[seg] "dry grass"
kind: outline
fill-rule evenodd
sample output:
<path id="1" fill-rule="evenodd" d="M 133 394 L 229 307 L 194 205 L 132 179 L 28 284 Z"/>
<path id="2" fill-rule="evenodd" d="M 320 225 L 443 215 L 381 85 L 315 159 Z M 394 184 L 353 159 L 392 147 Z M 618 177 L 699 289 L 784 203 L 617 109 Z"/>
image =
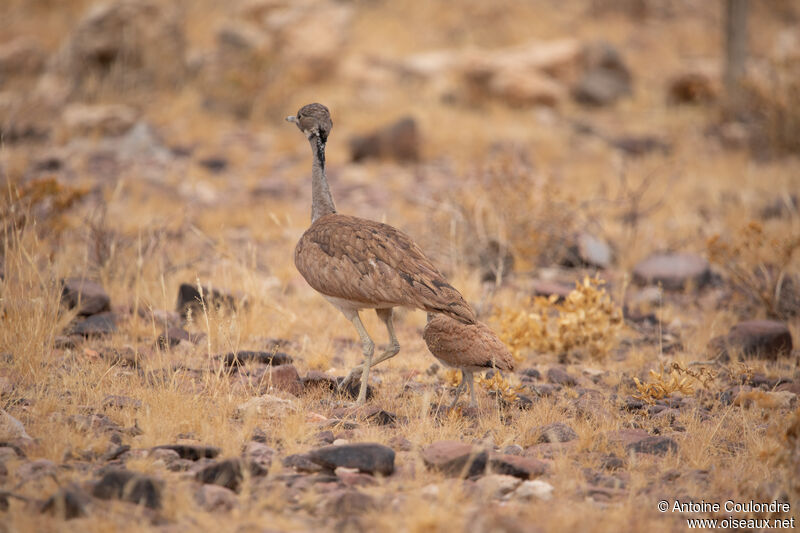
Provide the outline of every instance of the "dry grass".
<path id="1" fill-rule="evenodd" d="M 277 67 L 260 77 L 252 70 L 275 59 L 262 55 L 231 65 L 224 85 L 188 77 L 178 87 L 123 91 L 103 87 L 92 100 L 135 103 L 170 148 L 192 149 L 157 171 L 140 162 L 124 165 L 112 176 L 94 172 L 84 160 L 72 170 L 32 175 L 36 161 L 53 149 L 100 149 L 99 140 L 0 143 L 2 250 L 0 289 L 0 376 L 14 386 L 0 395 L 0 407 L 21 421 L 34 440 L 26 445 L 27 457 L 71 466 L 18 486 L 21 460 L 9 460 L 0 490 L 39 501 L 65 485 L 97 478 L 95 457 L 111 448 L 110 433 L 78 423 L 89 413 L 105 414 L 134 450 L 181 440 L 219 446 L 224 457 L 237 456 L 257 429 L 278 453 L 266 481 L 247 479 L 231 512 L 206 512 L 195 503 L 195 483 L 148 456 L 131 459 L 126 466 L 167 480 L 163 508 L 155 518 L 123 502 L 95 502 L 89 517 L 62 522 L 15 498 L 0 516 L 0 531 L 280 530 L 542 531 L 686 530 L 680 515 L 656 511 L 658 499 L 790 501 L 798 509 L 797 411 L 757 401 L 728 404 L 719 400 L 732 382 L 748 382 L 756 375 L 800 381 L 797 357 L 727 366 L 714 375 L 693 365 L 712 336 L 726 332 L 746 302 L 749 316 L 780 316 L 800 340 L 798 314 L 780 288 L 799 271 L 797 214 L 743 227 L 767 203 L 800 190 L 798 159 L 792 156 L 757 162 L 745 151 L 726 152 L 703 131 L 718 115 L 717 109 L 667 107 L 662 86 L 687 57 L 717 56 L 719 38 L 706 28 L 719 22 L 718 7 L 678 7 L 671 16 L 653 15 L 646 23 L 596 2 L 468 2 L 458 9 L 440 2 L 355 2 L 352 32 L 342 54 L 378 53 L 393 58 L 438 48 L 501 47 L 536 38 L 605 38 L 620 45 L 637 81 L 634 96 L 612 109 L 586 111 L 569 102 L 554 110 L 515 110 L 492 104 L 478 110 L 446 104 L 429 88 L 403 84 L 380 87 L 376 96 L 336 76 L 303 85 Z M 444 410 L 457 379 L 446 372 L 425 372 L 433 362 L 422 341 L 423 313 L 401 311 L 396 322 L 402 353 L 376 370 L 376 404 L 399 417 L 395 428 L 362 421 L 354 431 L 333 427 L 336 437 L 389 444 L 399 436 L 411 442 L 411 451 L 397 452 L 397 474 L 360 489 L 380 504 L 349 520 L 328 508 L 324 486 L 295 492 L 275 480 L 291 471 L 279 459 L 317 447 L 320 424 L 345 399 L 321 390 L 292 395 L 237 379 L 215 356 L 233 351 L 272 348 L 271 339 L 284 339 L 301 376 L 314 369 L 342 375 L 357 362 L 359 349 L 351 325 L 307 286 L 292 265 L 293 245 L 308 223 L 308 146 L 281 117 L 317 99 L 332 107 L 336 126 L 328 146 L 332 189 L 340 211 L 386 221 L 411 233 L 476 308 L 493 310 L 492 322 L 524 369 L 545 370 L 560 362 L 579 384 L 537 397 L 514 375 L 480 380 L 478 414 Z M 473 484 L 427 470 L 418 452 L 433 441 L 448 439 L 533 447 L 532 428 L 563 421 L 576 430 L 578 441 L 547 456 L 553 500 L 497 501 L 476 494 Z M 640 310 L 657 316 L 658 339 L 622 324 L 622 299 L 638 291 L 624 277 L 640 258 L 663 248 L 709 253 L 724 283 L 701 293 L 670 294 Z M 527 297 L 525 279 L 563 258 L 566 238 L 587 229 L 617 245 L 608 287 L 575 271 L 576 289 L 563 303 Z M 76 315 L 60 305 L 62 279 L 84 273 L 101 282 L 122 318 L 116 333 L 64 348 L 56 342 Z M 416 166 L 347 163 L 347 138 L 404 114 L 416 116 L 424 137 L 423 162 Z M 53 52 L 90 2 L 10 1 L 0 7 L 0 40 L 32 34 Z M 203 339 L 164 350 L 155 345 L 181 282 L 247 295 L 247 306 L 196 313 L 185 328 Z M 658 133 L 673 143 L 672 153 L 629 159 L 596 138 L 576 134 L 571 124 L 580 118 L 611 134 Z M 227 12 L 218 2 L 179 2 L 190 50 L 213 47 L 213 26 Z M 517 259 L 514 275 L 500 286 L 483 286 L 473 256 L 491 240 L 507 244 Z M 608 435 L 631 427 L 673 437 L 680 447 L 664 457 L 629 453 Z M 766 110 L 783 151 L 790 149 L 795 123 L 781 113 L 795 98 L 790 80 L 784 80 L 776 105 Z M 687 402 L 671 420 L 625 409 L 626 398 L 637 395 L 653 404 L 665 399 Z M 753 21 L 753 53 L 768 54 L 780 21 L 759 9 Z M 290 400 L 292 407 L 241 414 L 238 406 L 266 392 Z M 585 470 L 618 476 L 625 488 L 593 493 Z M 204 82 L 240 106 L 234 112 L 204 106 Z M 197 163 L 206 156 L 223 156 L 230 166 L 217 176 Z M 679 334 L 682 346 L 668 355 L 661 351 L 661 329 Z M 379 346 L 386 341 L 381 323 L 370 313 L 364 322 Z M 603 457 L 612 452 L 625 460 L 621 473 L 602 470 Z M 108 395 L 128 396 L 142 406 L 103 407 Z M 519 394 L 535 397 L 527 411 L 510 406 Z M 132 354 L 138 369 L 107 356 L 116 351 Z M 728 304 L 728 287 L 742 298 Z M 279 192 L 256 193 L 266 183 Z"/>

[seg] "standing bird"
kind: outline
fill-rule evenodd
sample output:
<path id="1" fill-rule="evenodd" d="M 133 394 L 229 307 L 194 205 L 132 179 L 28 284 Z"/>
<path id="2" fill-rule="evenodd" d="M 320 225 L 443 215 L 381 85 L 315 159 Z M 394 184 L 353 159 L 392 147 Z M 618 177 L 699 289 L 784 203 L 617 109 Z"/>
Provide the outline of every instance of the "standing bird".
<path id="1" fill-rule="evenodd" d="M 493 369 L 503 371 L 514 371 L 514 362 L 511 353 L 501 340 L 483 323 L 464 324 L 443 315 L 435 315 L 428 313 L 428 321 L 423 334 L 424 339 L 431 353 L 446 366 L 461 369 L 463 378 L 457 389 L 451 408 L 455 406 L 464 388 L 468 385 L 470 392 L 470 407 L 476 406 L 473 378 L 473 373 Z"/>
<path id="2" fill-rule="evenodd" d="M 393 308 L 399 306 L 418 308 L 429 312 L 442 313 L 461 323 L 472 324 L 476 321 L 475 313 L 459 292 L 451 286 L 416 244 L 405 234 L 389 225 L 351 216 L 337 214 L 325 174 L 325 147 L 332 125 L 329 110 L 323 105 L 315 103 L 302 107 L 295 116 L 289 116 L 285 120 L 295 123 L 309 141 L 313 155 L 311 225 L 301 237 L 295 249 L 295 265 L 307 282 L 345 315 L 354 325 L 362 342 L 364 362 L 353 369 L 339 387 L 345 386 L 360 373 L 362 379 L 357 403 L 365 403 L 370 367 L 397 355 L 400 348 L 392 322 Z M 374 309 L 387 328 L 390 344 L 387 350 L 373 360 L 374 345 L 359 316 L 359 310 Z"/>

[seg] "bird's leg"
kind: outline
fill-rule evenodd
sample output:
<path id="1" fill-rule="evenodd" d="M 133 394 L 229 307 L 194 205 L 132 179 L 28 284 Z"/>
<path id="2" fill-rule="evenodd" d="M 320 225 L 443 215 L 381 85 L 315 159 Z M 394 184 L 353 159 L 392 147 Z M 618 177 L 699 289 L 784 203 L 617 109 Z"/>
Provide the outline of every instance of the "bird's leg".
<path id="1" fill-rule="evenodd" d="M 477 406 L 475 395 L 474 386 L 473 373 L 471 372 L 464 371 L 464 377 L 468 382 L 470 393 L 470 401 L 469 406 L 473 408 Z"/>
<path id="2" fill-rule="evenodd" d="M 390 342 L 389 347 L 380 355 L 372 361 L 371 366 L 373 367 L 382 362 L 395 356 L 400 351 L 400 346 L 394 331 L 392 316 L 392 308 L 387 309 L 376 309 L 376 313 L 386 326 Z M 364 364 L 354 367 L 342 383 L 344 387 L 352 380 L 358 377 L 364 369 Z"/>
<path id="3" fill-rule="evenodd" d="M 450 406 L 450 409 L 453 409 L 456 405 L 461 394 L 466 386 L 466 372 L 462 369 L 462 377 L 461 381 L 457 387 L 456 387 L 454 400 Z"/>
<path id="4" fill-rule="evenodd" d="M 352 322 L 358 333 L 362 342 L 362 349 L 365 360 L 363 364 L 366 369 L 362 374 L 361 386 L 357 402 L 359 404 L 364 404 L 366 400 L 367 384 L 374 351 L 374 343 L 370 337 L 363 324 L 357 311 L 345 312 L 345 316 Z M 349 381 L 346 377 L 340 386 L 340 388 L 344 387 Z"/>

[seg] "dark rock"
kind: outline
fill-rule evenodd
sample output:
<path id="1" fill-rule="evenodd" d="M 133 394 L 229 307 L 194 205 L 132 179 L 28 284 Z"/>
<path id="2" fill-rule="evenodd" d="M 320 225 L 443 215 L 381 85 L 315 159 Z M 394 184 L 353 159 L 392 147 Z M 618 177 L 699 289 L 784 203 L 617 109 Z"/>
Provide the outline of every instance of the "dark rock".
<path id="1" fill-rule="evenodd" d="M 620 458 L 613 454 L 601 456 L 600 463 L 600 468 L 607 470 L 617 470 L 622 469 L 625 465 L 624 461 Z"/>
<path id="2" fill-rule="evenodd" d="M 661 284 L 664 289 L 671 290 L 680 290 L 689 285 L 696 289 L 701 288 L 711 281 L 711 273 L 708 262 L 700 256 L 688 253 L 662 253 L 652 255 L 636 265 L 633 272 L 634 281 L 641 284 Z"/>
<path id="3" fill-rule="evenodd" d="M 641 410 L 645 408 L 645 403 L 641 400 L 631 397 L 626 397 L 624 400 L 623 408 L 628 411 L 637 411 Z"/>
<path id="4" fill-rule="evenodd" d="M 79 335 L 85 337 L 103 336 L 115 333 L 117 330 L 116 324 L 117 318 L 115 314 L 111 312 L 103 312 L 98 314 L 92 315 L 74 324 L 71 328 L 70 333 L 75 335 Z"/>
<path id="5" fill-rule="evenodd" d="M 194 343 L 196 338 L 182 328 L 178 327 L 170 327 L 157 337 L 157 344 L 160 348 L 165 349 L 176 346 L 183 340 Z"/>
<path id="6" fill-rule="evenodd" d="M 106 452 L 99 457 L 100 461 L 104 462 L 108 462 L 113 461 L 117 459 L 132 448 L 130 445 L 117 445 L 112 447 Z"/>
<path id="7" fill-rule="evenodd" d="M 410 117 L 404 117 L 398 121 L 362 136 L 353 137 L 350 142 L 351 161 L 358 162 L 368 159 L 390 159 L 401 162 L 413 162 L 419 160 L 419 151 L 420 137 L 416 121 Z"/>
<path id="8" fill-rule="evenodd" d="M 276 389 L 291 393 L 297 395 L 303 391 L 303 384 L 295 367 L 291 364 L 284 364 L 270 367 L 268 371 L 264 373 L 264 383 Z"/>
<path id="9" fill-rule="evenodd" d="M 199 160 L 199 164 L 211 172 L 215 174 L 219 174 L 223 172 L 228 168 L 229 164 L 228 160 L 223 157 L 210 157 Z"/>
<path id="10" fill-rule="evenodd" d="M 78 308 L 78 314 L 84 316 L 94 315 L 106 311 L 110 311 L 110 298 L 101 285 L 95 282 L 79 278 L 69 278 L 64 281 L 61 299 L 70 309 Z"/>
<path id="11" fill-rule="evenodd" d="M 156 450 L 163 449 L 175 451 L 181 458 L 196 461 L 203 458 L 214 458 L 218 456 L 221 451 L 220 448 L 210 446 L 183 444 L 175 444 L 171 445 L 161 445 L 153 447 L 151 450 Z"/>
<path id="12" fill-rule="evenodd" d="M 413 444 L 407 439 L 401 435 L 396 435 L 390 439 L 389 442 L 390 445 L 393 449 L 405 452 L 413 450 Z"/>
<path id="13" fill-rule="evenodd" d="M 556 384 L 566 386 L 573 386 L 577 385 L 577 381 L 575 377 L 571 376 L 563 367 L 555 366 L 548 369 L 547 373 L 547 377 L 550 382 Z"/>
<path id="14" fill-rule="evenodd" d="M 524 479 L 531 479 L 542 475 L 547 472 L 547 465 L 542 461 L 534 458 L 514 455 L 498 454 L 492 454 L 489 458 L 489 468 L 493 473 L 509 475 Z"/>
<path id="15" fill-rule="evenodd" d="M 162 483 L 148 476 L 125 470 L 111 470 L 104 475 L 92 490 L 92 495 L 100 499 L 114 499 L 126 501 L 145 506 L 152 509 L 159 509 L 161 505 Z"/>
<path id="16" fill-rule="evenodd" d="M 324 445 L 328 444 L 332 444 L 335 439 L 333 432 L 329 430 L 326 430 L 317 432 L 315 435 L 316 440 L 320 443 Z"/>
<path id="17" fill-rule="evenodd" d="M 599 42 L 588 45 L 585 51 L 586 63 L 586 69 L 572 90 L 573 98 L 580 103 L 593 106 L 604 106 L 612 104 L 624 96 L 629 96 L 632 92 L 632 77 L 620 54 L 614 46 L 605 42 Z"/>
<path id="18" fill-rule="evenodd" d="M 457 441 L 437 441 L 422 450 L 423 461 L 428 468 L 442 472 L 450 476 L 471 477 L 485 473 L 488 460 L 488 455 L 487 451 L 473 445 Z"/>
<path id="19" fill-rule="evenodd" d="M 83 517 L 88 515 L 87 508 L 90 503 L 90 497 L 79 486 L 72 485 L 60 489 L 46 500 L 45 500 L 40 509 L 41 513 L 45 514 L 49 514 L 63 520 L 67 520 L 75 518 Z"/>
<path id="20" fill-rule="evenodd" d="M 255 463 L 265 471 L 269 469 L 276 451 L 265 444 L 253 441 L 251 441 L 245 444 L 242 454 L 243 458 Z"/>
<path id="21" fill-rule="evenodd" d="M 362 472 L 387 476 L 394 472 L 395 451 L 385 445 L 374 443 L 357 443 L 350 444 L 327 446 L 310 451 L 307 455 L 309 459 L 327 469 L 333 470 L 338 467 L 356 468 Z"/>
<path id="22" fill-rule="evenodd" d="M 694 70 L 679 74 L 669 81 L 667 89 L 667 101 L 671 104 L 702 104 L 714 101 L 718 95 L 718 88 L 712 79 L 709 73 L 698 70 Z"/>
<path id="23" fill-rule="evenodd" d="M 202 315 L 204 305 L 206 309 L 213 308 L 217 309 L 222 308 L 236 309 L 238 304 L 237 299 L 233 295 L 208 287 L 203 287 L 203 297 L 195 285 L 185 283 L 180 285 L 177 299 L 176 309 L 185 320 L 190 312 L 195 317 Z"/>
<path id="24" fill-rule="evenodd" d="M 349 381 L 351 382 L 341 391 L 354 401 L 359 397 L 361 383 L 360 378 Z M 375 391 L 373 386 L 368 384 L 367 387 L 366 397 L 367 401 L 374 398 Z M 337 377 L 337 384 L 341 383 L 344 379 L 344 377 Z M 334 391 L 338 391 L 339 389 L 335 387 Z"/>
<path id="25" fill-rule="evenodd" d="M 242 351 L 235 353 L 229 353 L 224 356 L 225 364 L 230 367 L 236 366 L 237 367 L 242 366 L 244 363 L 253 362 L 264 365 L 270 365 L 275 366 L 284 365 L 292 363 L 292 357 L 283 352 L 246 351 Z"/>
<path id="26" fill-rule="evenodd" d="M 660 152 L 664 154 L 669 154 L 672 148 L 671 144 L 654 135 L 626 135 L 614 137 L 609 140 L 611 146 L 632 157 L 642 156 L 654 152 Z"/>
<path id="27" fill-rule="evenodd" d="M 791 334 L 785 323 L 767 320 L 753 320 L 738 323 L 732 327 L 727 335 L 712 339 L 709 345 L 710 349 L 722 358 L 730 358 L 730 351 L 736 351 L 747 357 L 758 357 L 769 360 L 776 360 L 782 356 L 787 356 L 791 353 L 793 346 Z"/>
<path id="28" fill-rule="evenodd" d="M 577 439 L 578 437 L 577 433 L 569 426 L 563 423 L 558 422 L 538 427 L 533 430 L 535 437 L 534 442 L 537 443 L 566 442 Z"/>
<path id="29" fill-rule="evenodd" d="M 784 194 L 764 206 L 760 211 L 760 217 L 766 220 L 785 217 L 789 217 L 800 212 L 800 202 L 797 194 Z"/>
<path id="30" fill-rule="evenodd" d="M 677 452 L 678 448 L 677 442 L 669 437 L 661 436 L 649 436 L 626 445 L 626 450 L 630 452 L 643 453 L 655 455 L 665 455 L 671 452 Z"/>
<path id="31" fill-rule="evenodd" d="M 533 368 L 527 368 L 519 371 L 518 373 L 522 378 L 523 381 L 527 381 L 540 380 L 541 378 L 541 373 L 537 369 Z"/>
<path id="32" fill-rule="evenodd" d="M 225 487 L 233 491 L 238 492 L 244 476 L 243 469 L 247 468 L 251 476 L 264 476 L 268 471 L 256 462 L 252 461 L 243 461 L 237 458 L 233 458 L 211 463 L 199 470 L 196 475 L 197 480 L 205 484 L 212 484 Z"/>
<path id="33" fill-rule="evenodd" d="M 32 461 L 26 462 L 22 464 L 17 468 L 15 473 L 19 479 L 26 482 L 45 477 L 55 477 L 57 473 L 57 467 L 55 463 L 46 459 L 38 459 Z"/>
<path id="34" fill-rule="evenodd" d="M 312 473 L 321 472 L 324 468 L 309 458 L 307 454 L 292 454 L 284 458 L 282 462 L 283 466 L 289 468 L 293 468 L 299 471 Z"/>

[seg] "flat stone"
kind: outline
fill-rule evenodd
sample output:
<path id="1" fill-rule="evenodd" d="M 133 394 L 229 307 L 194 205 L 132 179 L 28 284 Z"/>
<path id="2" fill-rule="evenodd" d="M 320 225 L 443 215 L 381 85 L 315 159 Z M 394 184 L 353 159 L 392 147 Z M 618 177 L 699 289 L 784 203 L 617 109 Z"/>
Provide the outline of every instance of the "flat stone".
<path id="1" fill-rule="evenodd" d="M 790 331 L 785 323 L 768 320 L 752 320 L 738 323 L 732 327 L 727 335 L 712 339 L 709 344 L 710 349 L 722 358 L 729 358 L 732 352 L 738 352 L 747 357 L 757 357 L 773 361 L 782 356 L 788 356 L 792 351 L 793 343 Z"/>
<path id="2" fill-rule="evenodd" d="M 85 316 L 97 314 L 106 311 L 110 311 L 110 298 L 101 285 L 95 282 L 80 278 L 69 278 L 64 280 L 61 299 L 64 304 L 71 309 L 77 308 L 79 315 Z"/>
<path id="3" fill-rule="evenodd" d="M 292 357 L 283 352 L 249 351 L 240 351 L 235 353 L 229 353 L 224 356 L 225 364 L 230 367 L 238 367 L 243 365 L 244 363 L 253 362 L 264 365 L 278 366 L 292 363 Z"/>
<path id="4" fill-rule="evenodd" d="M 513 476 L 501 474 L 489 474 L 477 480 L 476 485 L 481 493 L 493 499 L 498 499 L 515 490 L 522 482 L 519 478 Z"/>
<path id="5" fill-rule="evenodd" d="M 116 499 L 130 502 L 153 509 L 160 509 L 162 498 L 162 483 L 148 476 L 125 470 L 111 470 L 104 475 L 91 491 L 93 496 L 100 499 Z"/>
<path id="6" fill-rule="evenodd" d="M 489 458 L 489 467 L 492 473 L 496 473 L 509 475 L 523 479 L 531 479 L 542 475 L 546 473 L 548 469 L 547 464 L 541 460 L 530 457 L 500 454 L 492 454 Z"/>
<path id="7" fill-rule="evenodd" d="M 541 480 L 528 480 L 521 483 L 513 493 L 512 497 L 524 500 L 531 500 L 536 499 L 546 501 L 551 500 L 554 487 L 550 484 Z"/>
<path id="8" fill-rule="evenodd" d="M 387 476 L 394 472 L 395 451 L 384 445 L 376 443 L 356 443 L 351 444 L 325 446 L 308 452 L 307 456 L 313 462 L 327 469 L 332 470 L 339 467 L 355 468 L 362 472 Z"/>
<path id="9" fill-rule="evenodd" d="M 571 427 L 563 423 L 558 422 L 535 428 L 531 431 L 535 436 L 534 443 L 568 442 L 577 439 L 578 437 L 577 433 Z"/>
<path id="10" fill-rule="evenodd" d="M 220 454 L 221 449 L 217 447 L 211 446 L 184 444 L 171 444 L 167 445 L 161 445 L 151 448 L 152 451 L 161 450 L 171 450 L 177 453 L 181 458 L 196 461 L 203 458 L 215 458 Z"/>
<path id="11" fill-rule="evenodd" d="M 86 337 L 103 336 L 115 333 L 117 330 L 116 324 L 117 318 L 116 314 L 111 312 L 102 312 L 102 313 L 91 315 L 73 325 L 70 331 L 71 334 Z"/>
<path id="12" fill-rule="evenodd" d="M 660 284 L 665 290 L 680 290 L 690 285 L 696 289 L 703 288 L 711 279 L 711 272 L 708 262 L 703 258 L 697 255 L 689 253 L 658 253 L 650 256 L 636 265 L 633 271 L 634 282 L 644 285 L 655 285 Z"/>
<path id="13" fill-rule="evenodd" d="M 549 297 L 553 295 L 557 296 L 557 301 L 562 301 L 571 293 L 574 287 L 567 284 L 555 281 L 543 280 L 535 280 L 531 282 L 531 287 L 535 296 L 540 296 Z"/>
<path id="14" fill-rule="evenodd" d="M 296 368 L 291 364 L 283 364 L 276 366 L 271 366 L 268 371 L 264 373 L 263 383 L 275 389 L 291 393 L 298 396 L 303 390 L 303 386 Z"/>
<path id="15" fill-rule="evenodd" d="M 557 366 L 548 369 L 547 373 L 547 377 L 550 382 L 558 385 L 569 386 L 574 386 L 578 384 L 576 378 L 569 374 L 564 368 Z"/>
<path id="16" fill-rule="evenodd" d="M 476 446 L 458 441 L 439 441 L 431 444 L 423 449 L 422 454 L 423 460 L 428 468 L 442 472 L 450 476 L 472 477 L 483 474 L 486 469 L 488 458 L 488 452 Z"/>
<path id="17" fill-rule="evenodd" d="M 202 484 L 196 491 L 194 497 L 196 502 L 207 512 L 228 512 L 235 508 L 238 504 L 238 498 L 235 492 L 225 487 L 212 484 Z"/>
<path id="18" fill-rule="evenodd" d="M 301 472 L 314 473 L 320 472 L 325 469 L 319 464 L 311 460 L 307 454 L 293 454 L 285 457 L 282 461 L 283 467 L 292 468 Z"/>
<path id="19" fill-rule="evenodd" d="M 178 293 L 176 308 L 177 312 L 185 319 L 190 312 L 196 319 L 203 314 L 203 306 L 207 309 L 212 307 L 217 309 L 222 308 L 236 309 L 239 302 L 235 296 L 229 293 L 209 287 L 204 287 L 202 296 L 196 285 L 185 283 L 180 285 Z"/>
<path id="20" fill-rule="evenodd" d="M 665 455 L 671 452 L 677 452 L 678 448 L 677 442 L 671 438 L 663 436 L 649 436 L 645 438 L 629 444 L 625 446 L 626 450 L 630 452 L 642 453 L 656 455 Z"/>

